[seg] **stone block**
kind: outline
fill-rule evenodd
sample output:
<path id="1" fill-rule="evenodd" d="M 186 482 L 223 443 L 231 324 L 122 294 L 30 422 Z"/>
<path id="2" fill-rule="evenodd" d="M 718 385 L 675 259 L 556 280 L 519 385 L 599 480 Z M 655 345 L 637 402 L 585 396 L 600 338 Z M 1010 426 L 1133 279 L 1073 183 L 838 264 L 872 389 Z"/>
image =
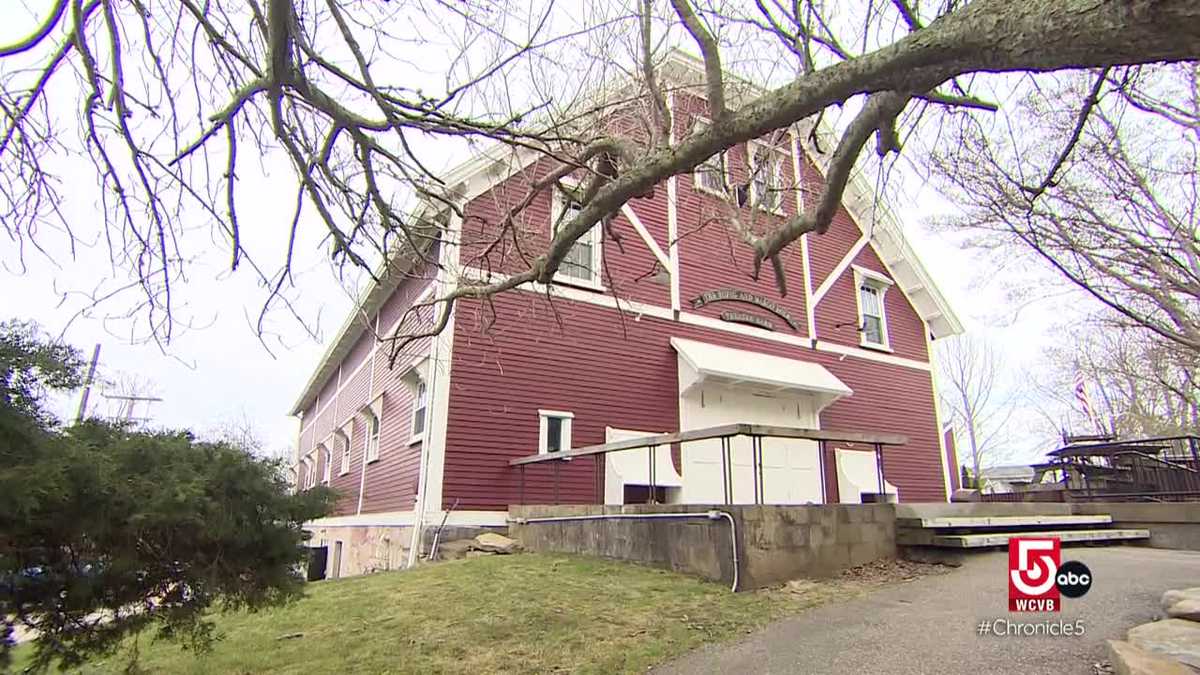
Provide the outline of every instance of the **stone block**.
<path id="1" fill-rule="evenodd" d="M 864 564 L 885 556 L 882 556 L 878 547 L 873 543 L 858 543 L 856 544 L 851 544 L 848 549 L 849 566 L 852 567 Z"/>
<path id="2" fill-rule="evenodd" d="M 1109 656 L 1116 675 L 1194 675 L 1194 671 L 1179 662 L 1150 653 L 1128 642 L 1108 639 L 1107 644 Z"/>
<path id="3" fill-rule="evenodd" d="M 1179 619 L 1165 619 L 1165 620 L 1143 624 L 1128 631 L 1128 641 L 1143 650 L 1184 663 L 1200 670 L 1200 623 Z"/>

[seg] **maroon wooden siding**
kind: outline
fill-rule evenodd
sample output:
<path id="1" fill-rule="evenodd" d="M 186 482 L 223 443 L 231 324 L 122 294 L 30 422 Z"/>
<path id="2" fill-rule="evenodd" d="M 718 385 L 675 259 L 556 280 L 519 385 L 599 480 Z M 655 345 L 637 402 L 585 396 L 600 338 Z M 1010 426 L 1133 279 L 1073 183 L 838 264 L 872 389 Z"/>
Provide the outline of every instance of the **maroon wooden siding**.
<path id="1" fill-rule="evenodd" d="M 540 295 L 518 292 L 495 298 L 495 323 L 487 334 L 479 333 L 480 304 L 472 302 L 460 304 L 453 353 L 443 500 L 447 505 L 457 498 L 461 509 L 502 509 L 521 500 L 520 473 L 508 465 L 509 460 L 537 452 L 539 409 L 573 411 L 573 446 L 605 442 L 605 426 L 654 431 L 679 429 L 677 355 L 668 342 L 675 336 L 820 363 L 853 389 L 855 393 L 822 412 L 822 426 L 829 429 L 902 433 L 910 439 L 908 445 L 887 450 L 884 470 L 904 501 L 943 501 L 945 493 L 930 373 L 923 370 L 834 355 L 747 336 L 644 316 L 638 321 L 621 321 L 616 311 L 587 303 L 556 300 L 553 311 Z M 595 487 L 596 464 L 588 458 L 559 465 L 559 502 L 586 503 L 599 500 Z M 525 502 L 542 503 L 554 501 L 554 462 L 526 469 Z"/>
<path id="2" fill-rule="evenodd" d="M 340 366 L 323 386 L 321 395 L 305 414 L 298 442 L 302 458 L 322 442 L 330 448 L 333 463 L 330 484 L 340 495 L 333 515 L 353 514 L 357 511 L 361 486 L 364 513 L 411 510 L 417 490 L 422 443 L 411 443 L 412 390 L 403 380 L 411 365 L 429 353 L 430 339 L 420 340 L 409 345 L 389 364 L 390 348 L 382 342 L 373 356 L 374 339 L 369 331 L 352 348 Z M 402 282 L 380 310 L 379 324 L 385 331 L 402 318 L 418 296 L 428 288 L 429 280 L 419 274 Z M 360 410 L 381 395 L 382 401 L 379 460 L 367 464 L 365 482 L 362 473 L 368 426 Z M 349 427 L 351 453 L 349 473 L 340 474 L 341 457 L 334 429 Z M 406 328 L 430 321 L 429 311 L 420 315 L 410 314 L 405 320 Z"/>
<path id="3" fill-rule="evenodd" d="M 886 453 L 885 470 L 905 501 L 944 500 L 945 493 L 929 371 L 827 352 L 561 299 L 551 302 L 532 292 L 510 292 L 494 299 L 494 308 L 478 301 L 460 301 L 456 310 L 443 497 L 445 507 L 460 497 L 459 509 L 501 509 L 520 498 L 519 472 L 508 467 L 509 459 L 537 452 L 539 408 L 573 411 L 573 445 L 604 442 L 604 426 L 655 431 L 678 430 L 677 365 L 668 338 L 678 336 L 816 362 L 830 369 L 856 392 L 823 412 L 823 427 L 844 430 L 901 432 L 910 438 L 909 445 Z M 759 309 L 748 310 L 773 321 L 777 332 L 852 347 L 861 345 L 853 271 L 847 267 L 815 308 L 816 336 L 807 336 L 804 263 L 798 242 L 783 252 L 788 293 L 781 293 L 769 268 L 754 280 L 752 251 L 718 217 L 731 214 L 727 203 L 695 187 L 692 174 L 676 176 L 681 311 L 717 318 L 722 311 L 746 308 L 724 303 L 694 309 L 689 301 L 706 291 L 729 286 L 764 296 L 784 307 L 797 324 L 796 330 Z M 337 376 L 323 384 L 320 397 L 305 414 L 299 441 L 302 455 L 327 437 L 334 426 L 353 416 L 352 472 L 339 478 L 336 451 L 333 485 L 346 494 L 338 513 L 356 509 L 366 427 L 356 411 L 383 391 L 384 413 L 380 462 L 368 465 L 363 512 L 411 510 L 419 476 L 421 444 L 409 445 L 410 393 L 401 377 L 428 341 L 408 349 L 390 370 L 382 350 L 376 355 L 374 388 L 368 386 L 371 368 L 350 365 L 369 358 L 370 347 L 354 346 Z M 527 268 L 527 258 L 543 251 L 551 232 L 551 197 L 540 193 L 511 224 L 503 219 L 508 206 L 526 199 L 530 186 L 554 166 L 541 159 L 465 205 L 460 264 L 483 272 L 512 273 Z M 603 238 L 603 293 L 661 308 L 670 308 L 670 286 L 664 275 L 656 275 L 656 258 L 623 213 L 610 225 L 621 241 Z M 839 209 L 827 233 L 807 236 L 814 291 L 829 276 L 863 233 L 844 209 Z M 895 355 L 927 363 L 925 325 L 898 286 L 885 295 L 889 342 Z M 628 204 L 662 250 L 669 251 L 667 184 Z M 559 501 L 597 502 L 593 460 L 578 460 L 559 466 Z M 821 173 L 803 156 L 798 181 L 790 156 L 783 163 L 784 181 L 811 202 L 821 191 Z M 526 502 L 555 500 L 552 464 L 527 468 Z M 796 193 L 784 194 L 782 216 L 739 208 L 735 215 L 761 233 L 797 212 Z M 403 284 L 380 311 L 383 327 L 394 324 L 425 285 L 416 282 Z M 677 93 L 675 114 L 681 136 L 704 111 L 704 100 Z M 729 171 L 733 184 L 747 180 L 747 150 L 741 145 L 730 150 Z M 872 245 L 857 254 L 855 264 L 888 275 Z M 790 151 L 790 139 L 781 139 L 780 149 Z M 494 247 L 501 226 L 509 229 Z"/>
<path id="4" fill-rule="evenodd" d="M 734 209 L 726 199 L 697 187 L 693 173 L 677 176 L 677 224 L 679 243 L 681 303 L 683 310 L 717 318 L 724 311 L 743 309 L 725 302 L 693 309 L 690 302 L 704 292 L 719 287 L 732 287 L 766 297 L 785 308 L 799 327 L 798 334 L 807 334 L 803 261 L 799 245 L 792 246 L 783 253 L 786 273 L 786 296 L 781 293 L 769 265 L 762 270 L 757 281 L 753 277 L 753 250 L 739 239 L 731 227 L 720 220 L 736 217 L 747 227 L 762 235 L 797 213 L 796 191 L 810 180 L 796 181 L 791 156 L 790 137 L 785 136 L 774 146 L 783 158 L 783 185 L 787 187 L 782 196 L 782 216 L 751 208 Z M 708 113 L 704 99 L 676 93 L 676 122 L 683 133 L 687 133 Z M 726 164 L 729 185 L 744 185 L 750 175 L 746 145 L 730 148 Z M 779 330 L 793 331 L 774 317 L 766 317 L 771 319 Z"/>

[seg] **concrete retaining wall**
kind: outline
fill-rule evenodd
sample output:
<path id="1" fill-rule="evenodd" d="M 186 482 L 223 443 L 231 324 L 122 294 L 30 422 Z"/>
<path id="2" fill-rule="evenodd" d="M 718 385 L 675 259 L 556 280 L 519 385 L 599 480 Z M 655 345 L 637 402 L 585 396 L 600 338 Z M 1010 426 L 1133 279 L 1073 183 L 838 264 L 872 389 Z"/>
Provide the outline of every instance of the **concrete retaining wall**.
<path id="1" fill-rule="evenodd" d="M 1116 527 L 1123 527 L 1149 529 L 1151 534 L 1148 545 L 1154 548 L 1189 550 L 1200 551 L 1200 503 L 1077 503 L 1071 505 L 1075 514 L 1110 514 Z"/>
<path id="2" fill-rule="evenodd" d="M 828 576 L 852 566 L 896 556 L 894 505 L 749 506 L 661 505 L 595 506 L 511 506 L 510 517 L 515 520 L 546 517 L 665 513 L 705 513 L 712 509 L 729 513 L 736 524 L 740 590 L 759 588 L 799 577 Z M 519 539 L 528 550 L 575 553 L 647 563 L 731 584 L 733 577 L 733 549 L 728 520 L 701 518 L 650 520 L 616 519 L 548 523 L 510 524 L 510 535 Z"/>

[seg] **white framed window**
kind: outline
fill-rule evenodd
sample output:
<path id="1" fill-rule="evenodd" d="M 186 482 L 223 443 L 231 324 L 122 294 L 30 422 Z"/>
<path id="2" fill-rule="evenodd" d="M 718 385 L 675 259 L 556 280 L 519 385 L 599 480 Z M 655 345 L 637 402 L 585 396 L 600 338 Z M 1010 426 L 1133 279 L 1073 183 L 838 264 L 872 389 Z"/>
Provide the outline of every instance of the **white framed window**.
<path id="1" fill-rule="evenodd" d="M 880 273 L 855 265 L 854 269 L 857 303 L 859 319 L 860 345 L 890 351 L 890 346 L 884 298 L 887 291 L 893 284 L 892 280 Z"/>
<path id="2" fill-rule="evenodd" d="M 376 461 L 380 458 L 380 444 L 383 404 L 383 397 L 379 396 L 361 410 L 365 426 L 364 451 L 364 463 L 370 463 Z"/>
<path id="3" fill-rule="evenodd" d="M 332 453 L 329 449 L 331 442 L 321 445 L 319 451 L 319 459 L 323 460 L 322 479 L 322 483 L 326 485 L 330 483 L 332 475 L 333 458 Z"/>
<path id="4" fill-rule="evenodd" d="M 379 417 L 372 412 L 368 416 L 367 424 L 368 428 L 366 441 L 365 456 L 367 462 L 373 462 L 379 460 L 379 453 L 381 429 L 381 421 Z"/>
<path id="5" fill-rule="evenodd" d="M 602 262 L 602 237 L 601 224 L 598 222 L 575 241 L 568 253 L 564 258 L 555 274 L 556 281 L 599 289 L 602 288 L 601 278 Z M 571 221 L 582 209 L 581 204 L 560 190 L 555 190 L 551 218 L 551 235 L 556 236 L 562 226 Z"/>
<path id="6" fill-rule="evenodd" d="M 316 469 L 315 464 L 311 456 L 306 456 L 303 461 L 303 489 L 309 489 L 315 486 L 316 482 Z"/>
<path id="7" fill-rule="evenodd" d="M 753 144 L 750 151 L 751 171 L 750 188 L 752 205 L 777 214 L 782 211 L 783 198 L 785 189 L 783 164 L 786 158 L 784 151 L 761 144 Z"/>
<path id="8" fill-rule="evenodd" d="M 570 412 L 550 410 L 539 410 L 539 454 L 549 454 L 571 449 L 572 437 L 572 426 L 574 414 Z"/>
<path id="9" fill-rule="evenodd" d="M 724 198 L 727 197 L 730 189 L 729 182 L 729 162 L 728 151 L 724 150 L 708 158 L 696 166 L 693 171 L 695 189 Z M 693 133 L 701 133 L 711 125 L 707 120 L 697 119 Z"/>
<path id="10" fill-rule="evenodd" d="M 417 376 L 413 385 L 413 405 L 411 421 L 411 437 L 410 444 L 422 441 L 425 435 L 427 415 L 427 386 L 425 378 Z"/>
<path id="11" fill-rule="evenodd" d="M 347 424 L 344 428 L 335 432 L 335 444 L 339 451 L 339 469 L 338 476 L 349 474 L 351 465 L 351 438 L 353 427 L 353 422 Z"/>

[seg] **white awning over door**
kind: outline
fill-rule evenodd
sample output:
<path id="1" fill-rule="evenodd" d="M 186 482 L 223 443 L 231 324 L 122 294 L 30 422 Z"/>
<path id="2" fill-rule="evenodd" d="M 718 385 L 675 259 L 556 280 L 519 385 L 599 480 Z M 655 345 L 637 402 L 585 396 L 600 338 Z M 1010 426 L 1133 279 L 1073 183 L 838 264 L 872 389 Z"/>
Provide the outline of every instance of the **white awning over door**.
<path id="1" fill-rule="evenodd" d="M 707 384 L 712 384 L 745 388 L 764 393 L 799 394 L 811 396 L 818 412 L 840 398 L 850 395 L 854 392 L 821 364 L 678 338 L 671 338 L 671 344 L 678 354 L 680 362 L 680 394 L 685 395 L 695 388 Z"/>

